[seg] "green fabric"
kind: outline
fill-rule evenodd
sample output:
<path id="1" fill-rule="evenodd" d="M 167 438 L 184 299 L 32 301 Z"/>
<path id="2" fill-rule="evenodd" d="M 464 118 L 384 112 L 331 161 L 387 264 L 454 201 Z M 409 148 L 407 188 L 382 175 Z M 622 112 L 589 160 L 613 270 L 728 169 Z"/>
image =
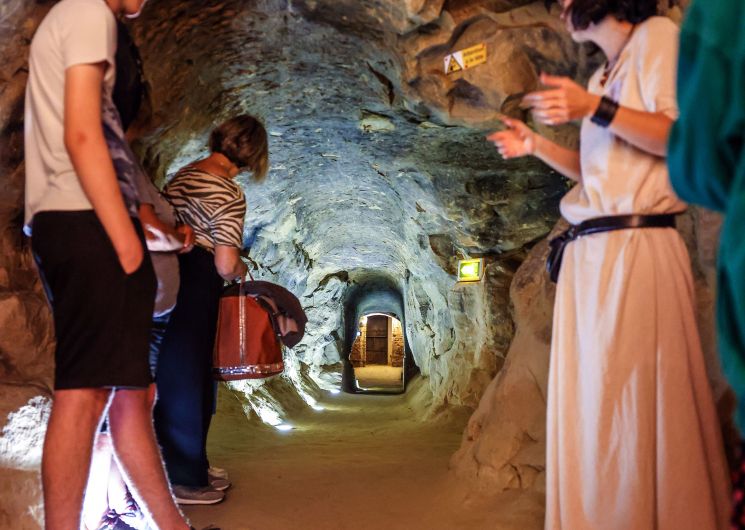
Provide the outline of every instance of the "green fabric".
<path id="1" fill-rule="evenodd" d="M 668 159 L 672 184 L 676 192 L 683 200 L 722 212 L 726 215 L 721 235 L 718 263 L 718 281 L 717 320 L 719 347 L 724 372 L 738 397 L 737 423 L 741 431 L 745 431 L 745 0 L 695 0 L 688 12 L 682 29 L 677 88 L 681 117 L 672 129 Z"/>

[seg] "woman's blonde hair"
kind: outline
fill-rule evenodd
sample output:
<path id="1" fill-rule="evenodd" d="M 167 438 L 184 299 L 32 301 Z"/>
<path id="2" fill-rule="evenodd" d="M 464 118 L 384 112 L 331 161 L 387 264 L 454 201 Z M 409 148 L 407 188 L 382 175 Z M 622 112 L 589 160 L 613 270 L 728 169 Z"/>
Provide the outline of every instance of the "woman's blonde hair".
<path id="1" fill-rule="evenodd" d="M 239 168 L 248 168 L 252 173 L 253 180 L 260 182 L 265 178 L 268 170 L 268 143 L 266 130 L 259 120 L 249 115 L 239 115 L 224 122 L 212 131 L 209 142 L 210 151 L 221 153 Z"/>

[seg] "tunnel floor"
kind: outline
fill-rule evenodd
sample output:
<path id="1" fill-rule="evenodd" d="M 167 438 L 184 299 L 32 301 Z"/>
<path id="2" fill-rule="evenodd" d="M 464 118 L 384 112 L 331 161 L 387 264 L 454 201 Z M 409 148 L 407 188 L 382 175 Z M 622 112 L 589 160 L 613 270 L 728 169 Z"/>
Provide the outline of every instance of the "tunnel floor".
<path id="1" fill-rule="evenodd" d="M 296 430 L 285 433 L 247 421 L 238 399 L 221 387 L 217 414 L 213 421 L 208 447 L 211 463 L 228 469 L 233 485 L 224 502 L 214 506 L 188 506 L 183 508 L 197 529 L 213 523 L 225 530 L 276 530 L 285 529 L 360 530 L 463 529 L 538 530 L 543 527 L 542 499 L 515 492 L 502 495 L 498 502 L 485 503 L 471 497 L 466 503 L 463 495 L 454 489 L 455 478 L 448 472 L 448 459 L 458 448 L 468 415 L 465 411 L 445 415 L 437 421 L 424 422 L 414 417 L 410 394 L 389 396 L 329 394 L 320 402 L 326 410 L 290 419 Z"/>
<path id="2" fill-rule="evenodd" d="M 403 369 L 400 367 L 395 367 L 383 365 L 372 365 L 363 367 L 355 367 L 354 371 L 358 386 L 363 389 L 372 388 L 377 388 L 386 390 L 399 391 L 403 391 Z"/>

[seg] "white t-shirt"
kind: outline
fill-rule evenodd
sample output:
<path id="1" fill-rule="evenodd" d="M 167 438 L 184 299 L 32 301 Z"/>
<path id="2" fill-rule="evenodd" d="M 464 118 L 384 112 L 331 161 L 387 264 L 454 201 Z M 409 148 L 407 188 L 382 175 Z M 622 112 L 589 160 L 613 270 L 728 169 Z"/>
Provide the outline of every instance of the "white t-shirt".
<path id="1" fill-rule="evenodd" d="M 115 78 L 116 22 L 114 15 L 104 0 L 62 0 L 52 8 L 39 27 L 31 44 L 25 106 L 25 160 L 26 164 L 25 231 L 30 236 L 33 216 L 40 211 L 58 211 L 91 210 L 92 206 L 81 186 L 64 144 L 64 102 L 65 72 L 70 66 L 108 62 L 102 89 L 102 124 L 124 199 L 131 216 L 137 217 L 138 198 L 132 174 L 135 161 L 125 141 L 118 114 L 111 99 Z"/>

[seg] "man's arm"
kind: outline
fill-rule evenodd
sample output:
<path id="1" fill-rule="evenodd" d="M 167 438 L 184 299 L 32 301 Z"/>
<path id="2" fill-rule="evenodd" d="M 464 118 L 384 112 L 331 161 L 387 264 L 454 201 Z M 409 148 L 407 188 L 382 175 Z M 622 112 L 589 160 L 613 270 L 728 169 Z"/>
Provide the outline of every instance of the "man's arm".
<path id="1" fill-rule="evenodd" d="M 74 168 L 80 181 L 81 185 L 113 245 L 123 269 L 127 274 L 134 272 L 141 265 L 144 251 L 126 208 L 118 183 L 112 160 L 105 140 L 102 126 L 101 91 L 106 66 L 106 63 L 73 65 L 65 71 L 64 142 Z"/>

